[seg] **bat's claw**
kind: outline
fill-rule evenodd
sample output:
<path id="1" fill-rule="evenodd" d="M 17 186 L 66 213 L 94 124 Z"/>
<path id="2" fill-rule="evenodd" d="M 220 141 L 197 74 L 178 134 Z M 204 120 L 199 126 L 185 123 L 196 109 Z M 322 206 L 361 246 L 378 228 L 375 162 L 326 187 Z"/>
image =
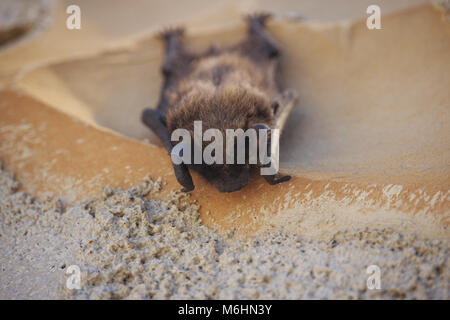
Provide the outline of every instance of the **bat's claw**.
<path id="1" fill-rule="evenodd" d="M 245 17 L 249 23 L 249 24 L 256 23 L 262 25 L 260 26 L 264 26 L 267 20 L 271 18 L 272 16 L 273 15 L 269 12 L 266 12 L 262 11 L 260 12 L 256 12 L 249 14 L 248 13 Z"/>
<path id="2" fill-rule="evenodd" d="M 157 37 L 160 39 L 167 41 L 172 37 L 182 37 L 184 34 L 184 28 L 180 26 L 175 26 L 169 27 L 171 26 L 163 28 L 161 31 L 160 30 L 157 34 Z"/>
<path id="3" fill-rule="evenodd" d="M 292 178 L 291 177 L 290 175 L 263 175 L 264 179 L 271 185 L 273 185 L 288 181 Z"/>
<path id="4" fill-rule="evenodd" d="M 187 193 L 188 193 L 194 190 L 195 189 L 194 185 L 192 188 L 182 188 L 181 191 Z"/>

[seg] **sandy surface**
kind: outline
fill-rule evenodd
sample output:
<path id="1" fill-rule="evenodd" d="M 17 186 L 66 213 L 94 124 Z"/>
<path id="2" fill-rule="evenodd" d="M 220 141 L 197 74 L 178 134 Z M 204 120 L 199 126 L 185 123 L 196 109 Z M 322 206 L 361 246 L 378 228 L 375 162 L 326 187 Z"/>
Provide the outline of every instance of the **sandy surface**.
<path id="1" fill-rule="evenodd" d="M 36 41 L 0 54 L 0 86 L 14 88 L 0 93 L 0 160 L 6 165 L 0 176 L 0 268 L 0 298 L 391 298 L 445 298 L 449 296 L 448 246 L 450 237 L 450 190 L 448 112 L 450 32 L 444 11 L 427 4 L 382 17 L 383 31 L 367 31 L 364 20 L 348 21 L 365 16 L 366 1 L 351 1 L 329 10 L 308 1 L 283 1 L 275 6 L 269 2 L 197 2 L 170 15 L 163 15 L 171 1 L 161 1 L 159 10 L 149 10 L 147 1 L 138 1 L 139 13 L 122 8 L 117 1 L 108 1 L 111 10 L 100 10 L 104 1 L 80 1 L 86 17 L 79 33 L 63 29 L 65 1 L 54 1 L 54 26 Z M 276 13 L 276 18 L 268 27 L 284 48 L 283 79 L 300 92 L 300 102 L 282 137 L 282 167 L 295 175 L 289 183 L 271 187 L 255 176 L 250 187 L 231 194 L 220 194 L 198 175 L 193 174 L 196 189 L 187 199 L 178 192 L 169 159 L 152 135 L 140 124 L 138 115 L 141 109 L 155 104 L 160 84 L 161 45 L 152 34 L 161 24 L 187 22 L 189 43 L 194 49 L 202 48 L 214 41 L 223 44 L 236 41 L 245 31 L 239 14 L 263 7 Z M 82 267 L 82 288 L 76 292 L 65 289 L 66 271 L 71 264 Z M 381 290 L 368 290 L 366 267 L 373 264 L 381 268 Z M 383 14 L 421 1 L 380 1 Z M 122 18 L 130 24 L 115 23 Z M 299 21 L 297 13 L 308 18 Z"/>
<path id="2" fill-rule="evenodd" d="M 150 299 L 258 299 L 377 298 L 448 299 L 450 278 L 447 241 L 421 239 L 410 233 L 406 234 L 389 229 L 356 228 L 330 233 L 327 239 L 308 239 L 303 232 L 287 232 L 279 227 L 274 227 L 249 240 L 238 240 L 232 231 L 224 234 L 203 225 L 199 221 L 198 204 L 184 201 L 187 196 L 182 193 L 173 193 L 165 200 L 153 199 L 162 187 L 161 181 L 152 181 L 149 177 L 140 185 L 125 191 L 105 187 L 102 196 L 66 207 L 58 200 L 39 201 L 18 190 L 18 184 L 8 172 L 2 170 L 0 195 L 1 251 L 0 298 Z M 81 290 L 66 288 L 64 270 L 73 264 L 81 267 Z M 368 290 L 366 267 L 377 264 L 381 272 L 381 289 Z M 293 229 L 302 224 L 301 214 L 297 216 Z M 280 212 L 278 219 L 285 219 Z"/>

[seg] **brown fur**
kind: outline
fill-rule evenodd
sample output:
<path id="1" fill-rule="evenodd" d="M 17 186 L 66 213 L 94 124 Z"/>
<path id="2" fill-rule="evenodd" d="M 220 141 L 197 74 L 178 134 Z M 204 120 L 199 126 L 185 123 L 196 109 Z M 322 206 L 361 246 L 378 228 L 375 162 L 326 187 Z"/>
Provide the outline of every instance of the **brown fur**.
<path id="1" fill-rule="evenodd" d="M 203 130 L 210 128 L 225 129 L 234 129 L 241 128 L 245 130 L 257 123 L 264 123 L 271 125 L 273 121 L 273 112 L 271 106 L 271 101 L 278 91 L 274 80 L 269 71 L 237 52 L 233 53 L 224 52 L 212 57 L 205 58 L 193 63 L 191 72 L 181 79 L 173 89 L 169 91 L 169 103 L 170 107 L 167 112 L 166 118 L 168 129 L 170 133 L 177 128 L 193 129 L 193 120 L 203 120 Z"/>

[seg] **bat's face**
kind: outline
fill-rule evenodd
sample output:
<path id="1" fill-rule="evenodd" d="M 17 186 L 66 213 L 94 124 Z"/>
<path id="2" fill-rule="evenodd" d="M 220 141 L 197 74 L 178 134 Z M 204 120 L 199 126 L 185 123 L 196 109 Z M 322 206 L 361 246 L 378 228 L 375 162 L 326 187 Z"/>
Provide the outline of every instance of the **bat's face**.
<path id="1" fill-rule="evenodd" d="M 234 150 L 228 150 L 226 141 L 222 146 L 222 151 L 223 157 L 219 159 L 219 163 L 215 163 L 208 164 L 204 162 L 200 164 L 194 164 L 189 167 L 200 173 L 205 178 L 220 192 L 227 193 L 237 191 L 245 187 L 249 182 L 251 172 L 256 165 L 257 164 L 251 165 L 249 160 L 250 156 L 249 151 L 250 147 L 250 143 L 249 139 L 245 138 L 241 140 L 242 144 L 238 144 L 238 139 L 234 136 Z M 207 142 L 203 142 L 202 149 L 203 155 L 210 142 L 208 140 Z M 229 159 L 231 155 L 232 160 L 230 163 L 226 163 Z M 192 155 L 191 163 L 195 163 Z M 254 140 L 253 143 L 257 144 L 257 140 Z M 215 150 L 211 153 L 215 156 Z M 227 138 L 222 138 L 224 142 Z M 191 148 L 195 148 L 194 143 Z"/>
<path id="2" fill-rule="evenodd" d="M 191 141 L 191 162 L 187 163 L 188 167 L 198 172 L 205 178 L 217 189 L 221 192 L 233 192 L 241 189 L 248 184 L 251 171 L 254 165 L 249 165 L 248 143 L 237 143 L 236 138 L 234 145 L 235 149 L 233 153 L 235 158 L 232 164 L 226 164 L 227 154 L 227 132 L 239 130 L 243 132 L 253 128 L 254 124 L 272 124 L 274 115 L 269 98 L 257 91 L 244 89 L 237 86 L 219 90 L 212 95 L 204 93 L 185 97 L 176 108 L 170 109 L 166 116 L 166 121 L 170 137 L 175 130 L 182 129 L 187 131 Z M 217 148 L 222 149 L 223 158 L 216 162 L 205 161 L 200 164 L 195 164 L 194 157 L 194 150 L 196 145 L 201 148 L 204 155 L 205 148 L 215 141 L 215 135 L 203 139 L 206 132 L 211 129 L 221 132 Z M 236 156 L 245 153 L 245 164 L 240 164 Z M 252 143 L 256 144 L 255 137 Z M 196 132 L 201 134 L 201 139 Z M 200 126 L 195 129 L 196 124 Z"/>
<path id="3" fill-rule="evenodd" d="M 225 164 L 217 165 L 219 164 L 208 165 L 204 164 L 202 165 L 193 165 L 192 168 L 201 174 L 205 178 L 220 192 L 224 192 L 224 193 L 237 191 L 241 189 L 247 185 L 249 181 L 250 174 L 252 167 L 247 164 Z"/>

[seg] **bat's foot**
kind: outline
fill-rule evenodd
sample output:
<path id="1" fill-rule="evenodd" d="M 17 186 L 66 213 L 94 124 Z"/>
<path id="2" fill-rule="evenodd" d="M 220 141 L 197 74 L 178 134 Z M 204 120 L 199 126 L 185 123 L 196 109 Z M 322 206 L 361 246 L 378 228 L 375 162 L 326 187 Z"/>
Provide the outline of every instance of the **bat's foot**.
<path id="1" fill-rule="evenodd" d="M 272 16 L 272 14 L 268 12 L 254 12 L 254 13 L 246 15 L 246 18 L 250 26 L 253 25 L 258 25 L 264 27 L 267 20 L 271 18 Z"/>
<path id="2" fill-rule="evenodd" d="M 271 14 L 264 12 L 247 15 L 246 17 L 249 28 L 248 32 L 250 41 L 255 48 L 261 52 L 264 52 L 267 57 L 271 58 L 275 58 L 280 55 L 280 51 L 277 44 L 265 30 L 265 25 L 267 21 L 271 16 Z"/>
<path id="3" fill-rule="evenodd" d="M 292 178 L 291 177 L 290 175 L 286 175 L 279 174 L 275 175 L 263 175 L 264 179 L 271 185 L 273 185 L 288 181 Z"/>
<path id="4" fill-rule="evenodd" d="M 167 42 L 174 38 L 182 38 L 184 34 L 185 31 L 183 27 L 177 26 L 175 27 L 166 27 L 157 33 L 157 36 L 158 38 Z"/>
<path id="5" fill-rule="evenodd" d="M 186 54 L 183 45 L 184 28 L 180 27 L 168 27 L 159 32 L 158 38 L 164 41 L 165 45 L 165 57 L 164 62 L 161 69 L 162 74 L 167 77 L 175 73 L 179 66 L 183 61 Z"/>

